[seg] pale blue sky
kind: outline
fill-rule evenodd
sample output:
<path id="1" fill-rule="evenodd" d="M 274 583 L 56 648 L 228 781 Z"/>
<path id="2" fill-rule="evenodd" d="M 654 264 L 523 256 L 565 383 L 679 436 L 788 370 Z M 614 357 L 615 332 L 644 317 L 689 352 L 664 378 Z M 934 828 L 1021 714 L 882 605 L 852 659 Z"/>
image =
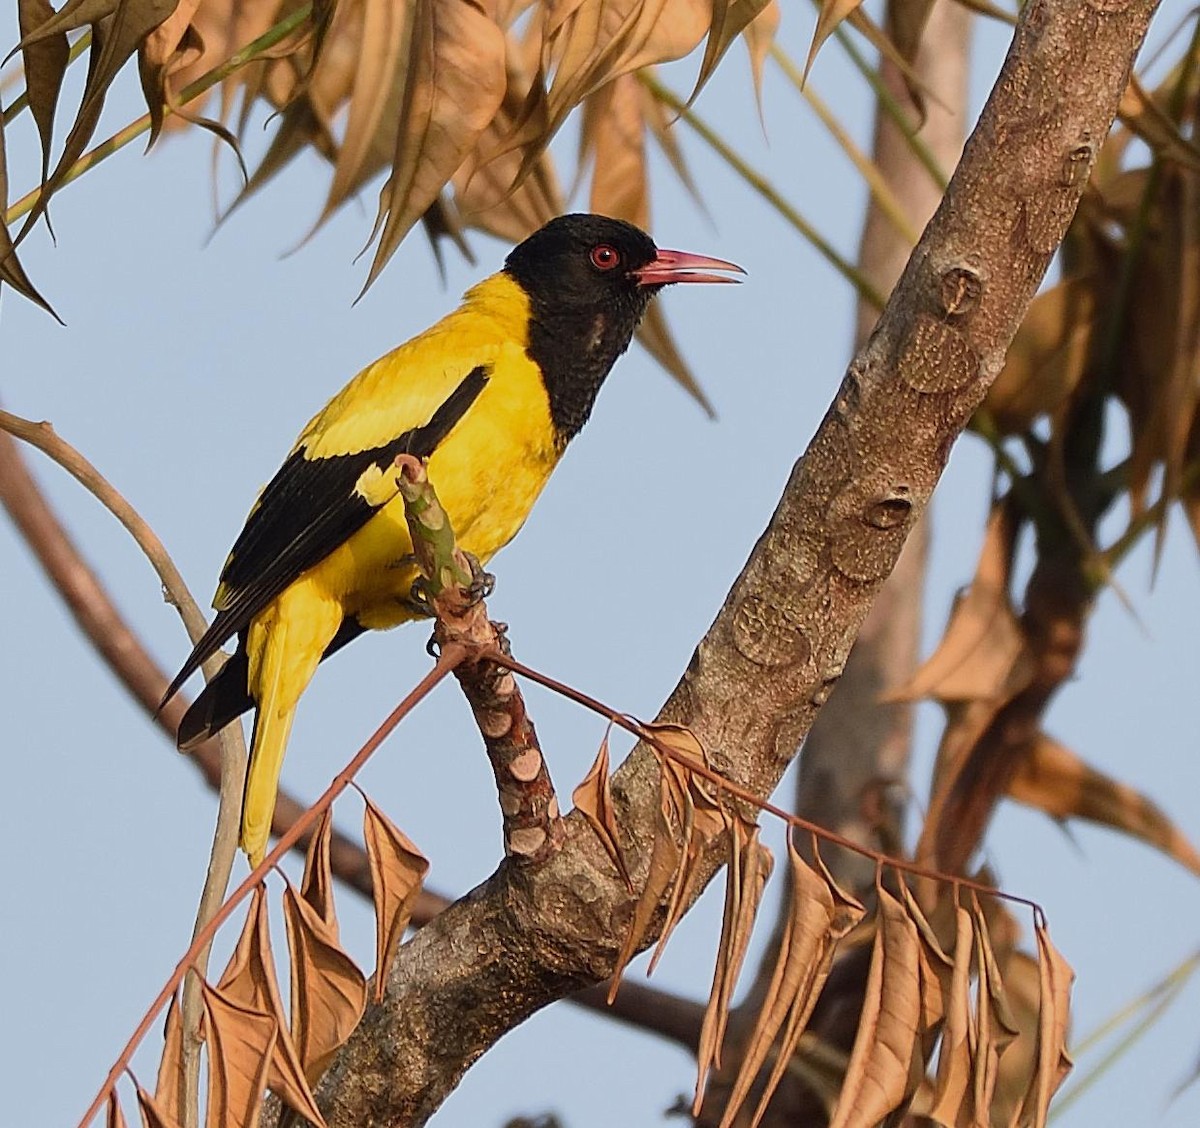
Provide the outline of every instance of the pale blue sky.
<path id="1" fill-rule="evenodd" d="M 302 160 L 211 239 L 211 145 L 194 138 L 170 140 L 146 160 L 132 147 L 60 195 L 54 205 L 57 248 L 40 232 L 25 248 L 25 265 L 68 324 L 65 329 L 8 291 L 0 309 L 0 396 L 9 410 L 48 420 L 92 459 L 157 529 L 203 604 L 250 503 L 311 413 L 359 367 L 440 316 L 472 281 L 498 267 L 507 248 L 478 237 L 476 269 L 448 254 L 449 280 L 442 288 L 422 236 L 410 239 L 369 294 L 353 308 L 367 265 L 353 262 L 375 215 L 373 190 L 295 254 L 285 258 L 319 211 L 324 180 L 316 161 Z M 736 259 L 750 272 L 744 287 L 669 290 L 661 301 L 721 418 L 712 423 L 636 350 L 619 364 L 594 414 L 518 540 L 497 559 L 492 614 L 509 622 L 516 655 L 625 710 L 649 717 L 670 689 L 774 505 L 783 482 L 841 379 L 851 335 L 852 297 L 830 270 L 683 130 L 682 139 L 715 218 L 709 223 L 657 162 L 653 233 L 660 244 Z M 0 1053 L 7 1125 L 73 1124 L 188 941 L 215 808 L 211 794 L 93 657 L 6 522 L 0 520 L 0 677 L 8 803 L 0 828 L 0 873 L 9 891 L 0 936 L 6 995 Z M 1050 714 L 1053 733 L 1099 766 L 1148 791 L 1200 842 L 1200 767 L 1188 701 L 1195 695 L 1199 620 L 1195 548 L 1177 520 L 1153 592 L 1144 551 L 1121 574 L 1141 622 L 1104 594 L 1079 682 L 1067 689 Z M 1005 887 L 1043 902 L 1057 944 L 1078 969 L 1076 1028 L 1084 1032 L 1179 961 L 1200 939 L 1200 892 L 1193 878 L 1142 846 L 1084 827 L 1068 838 L 1042 817 L 1006 805 L 989 840 L 988 857 Z M 439 1125 L 498 1125 L 509 1116 L 554 1109 L 571 1127 L 650 1123 L 694 1082 L 692 1061 L 673 1048 L 562 1004 L 536 1017 L 481 1060 L 434 1120 Z M 385 745 L 360 782 L 432 859 L 431 886 L 460 893 L 489 874 L 500 856 L 499 823 L 491 777 L 463 701 L 446 685 Z M 778 73 L 767 67 L 768 148 L 756 119 L 743 51 L 737 47 L 699 104 L 849 256 L 856 245 L 864 195 L 852 170 Z M 283 775 L 286 788 L 313 798 L 426 667 L 422 628 L 365 639 L 321 672 L 302 708 Z M 1200 1123 L 1200 1090 L 1166 1104 L 1200 1052 L 1195 984 L 1158 1030 L 1062 1120 L 1063 1125 Z M 29 459 L 80 545 L 166 670 L 174 671 L 189 648 L 175 613 L 161 601 L 153 574 L 115 522 L 63 475 L 34 453 Z M 955 587 L 969 577 L 983 520 L 990 463 L 980 443 L 968 438 L 957 447 L 935 502 L 928 641 L 936 639 Z M 560 793 L 568 796 L 604 735 L 600 721 L 530 689 L 530 702 Z M 719 894 L 682 925 L 656 977 L 661 986 L 705 998 L 718 925 Z M 817 65 L 815 85 L 866 142 L 866 97 L 832 48 Z M 345 941 L 368 968 L 373 953 L 370 912 L 350 893 L 340 896 Z M 26 189 L 34 167 L 26 127 L 10 137 L 13 195 Z M 106 112 L 101 137 L 139 112 L 132 72 Z M 937 713 L 922 712 L 920 764 L 928 765 L 937 731 Z M 15 43 L 14 4 L 0 4 L 0 44 Z M 801 56 L 811 23 L 806 13 L 784 30 Z M 352 796 L 337 805 L 338 822 L 353 830 L 361 813 Z M 144 1084 L 153 1084 L 154 1044 L 135 1061 Z M 1002 38 L 990 34 L 983 70 L 994 71 Z M 674 71 L 675 89 L 688 88 L 695 62 Z"/>

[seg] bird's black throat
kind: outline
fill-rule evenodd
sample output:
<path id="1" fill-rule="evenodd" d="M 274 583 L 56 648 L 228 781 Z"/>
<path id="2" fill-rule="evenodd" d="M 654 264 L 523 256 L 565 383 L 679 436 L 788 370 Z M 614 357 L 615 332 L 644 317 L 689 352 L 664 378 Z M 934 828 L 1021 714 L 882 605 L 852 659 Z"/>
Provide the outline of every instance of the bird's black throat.
<path id="1" fill-rule="evenodd" d="M 506 259 L 505 270 L 527 296 L 530 308 L 527 354 L 539 366 L 548 397 L 551 417 L 560 446 L 565 446 L 586 423 L 605 378 L 620 355 L 625 352 L 651 297 L 662 286 L 642 284 L 635 272 L 653 261 L 658 250 L 647 235 L 632 225 L 612 218 L 590 215 L 565 215 L 550 222 L 515 248 Z M 605 253 L 602 261 L 595 260 L 597 250 Z"/>
<path id="2" fill-rule="evenodd" d="M 651 295 L 647 289 L 629 294 L 628 298 L 589 308 L 540 307 L 535 297 L 532 304 L 527 353 L 540 369 L 548 396 L 551 416 L 559 442 L 563 447 L 579 432 L 588 420 L 601 387 L 617 359 L 626 351 Z"/>

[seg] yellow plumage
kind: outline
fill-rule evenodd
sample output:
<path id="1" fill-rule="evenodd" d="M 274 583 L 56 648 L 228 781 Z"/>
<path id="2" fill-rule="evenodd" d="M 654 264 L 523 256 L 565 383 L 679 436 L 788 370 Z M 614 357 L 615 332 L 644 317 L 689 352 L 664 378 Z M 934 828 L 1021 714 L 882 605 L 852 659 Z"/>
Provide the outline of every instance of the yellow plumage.
<path id="1" fill-rule="evenodd" d="M 297 704 L 321 661 L 366 629 L 385 629 L 418 617 L 410 596 L 417 572 L 393 463 L 400 452 L 422 457 L 461 547 L 485 563 L 517 533 L 571 438 L 583 426 L 612 363 L 625 350 L 652 294 L 671 281 L 723 281 L 704 269 L 738 269 L 718 260 L 657 249 L 643 231 L 603 216 L 565 216 L 552 221 L 509 254 L 504 270 L 469 290 L 456 312 L 364 369 L 309 422 L 283 465 L 260 495 L 226 563 L 214 601 L 217 616 L 168 688 L 165 703 L 203 661 L 236 635 L 239 649 L 183 716 L 178 735 L 180 748 L 192 748 L 252 707 L 256 713 L 243 810 L 241 844 L 255 864 L 266 852 L 281 767 Z"/>
<path id="2" fill-rule="evenodd" d="M 295 446 L 313 461 L 380 447 L 399 434 L 425 423 L 475 366 L 486 365 L 491 374 L 477 401 L 428 460 L 428 473 L 455 530 L 460 547 L 485 562 L 518 532 L 560 456 L 540 371 L 526 353 L 529 299 L 507 275 L 496 275 L 470 290 L 459 309 L 419 336 L 362 370 L 307 426 Z M 241 844 L 254 863 L 261 859 L 267 842 L 280 771 L 296 705 L 345 616 L 353 616 L 366 629 L 391 628 L 416 617 L 408 602 L 418 570 L 404 558 L 412 552 L 401 499 L 394 487 L 375 481 L 359 491 L 378 504 L 381 488 L 391 499 L 356 533 L 290 586 L 250 623 L 246 647 L 249 659 L 248 687 L 258 710 L 245 797 Z M 219 589 L 214 605 L 221 610 L 223 592 Z"/>

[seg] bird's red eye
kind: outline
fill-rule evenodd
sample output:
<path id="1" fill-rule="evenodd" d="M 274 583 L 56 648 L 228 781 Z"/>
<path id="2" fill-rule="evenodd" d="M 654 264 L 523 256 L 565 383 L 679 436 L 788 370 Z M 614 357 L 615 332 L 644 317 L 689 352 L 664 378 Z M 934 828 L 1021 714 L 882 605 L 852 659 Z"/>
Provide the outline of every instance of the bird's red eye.
<path id="1" fill-rule="evenodd" d="M 613 246 L 606 244 L 600 244 L 592 248 L 590 255 L 591 262 L 598 270 L 605 271 L 611 270 L 618 266 L 621 260 L 620 254 Z"/>

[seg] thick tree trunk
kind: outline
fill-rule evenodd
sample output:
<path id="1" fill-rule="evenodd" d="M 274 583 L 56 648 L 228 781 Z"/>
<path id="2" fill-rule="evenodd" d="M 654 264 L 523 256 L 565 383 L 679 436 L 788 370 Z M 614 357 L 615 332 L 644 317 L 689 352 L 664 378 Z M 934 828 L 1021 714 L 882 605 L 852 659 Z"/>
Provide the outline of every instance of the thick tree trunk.
<path id="1" fill-rule="evenodd" d="M 780 504 L 662 715 L 692 727 L 724 773 L 763 796 L 772 790 L 842 673 L 860 627 L 938 480 L 950 449 L 1003 364 L 1005 351 L 1073 214 L 1154 9 L 1153 0 L 1033 0 L 1024 13 L 1007 59 L 953 180 L 866 346 L 855 357 L 809 449 L 797 463 Z M 484 1049 L 542 1005 L 610 973 L 633 901 L 586 823 L 571 817 L 563 850 L 542 867 L 509 865 L 438 917 L 399 952 L 382 1005 L 373 1007 L 322 1083 L 320 1095 L 331 1125 L 422 1124 Z M 621 831 L 635 881 L 645 876 L 659 799 L 657 761 L 640 746 L 613 777 Z"/>

